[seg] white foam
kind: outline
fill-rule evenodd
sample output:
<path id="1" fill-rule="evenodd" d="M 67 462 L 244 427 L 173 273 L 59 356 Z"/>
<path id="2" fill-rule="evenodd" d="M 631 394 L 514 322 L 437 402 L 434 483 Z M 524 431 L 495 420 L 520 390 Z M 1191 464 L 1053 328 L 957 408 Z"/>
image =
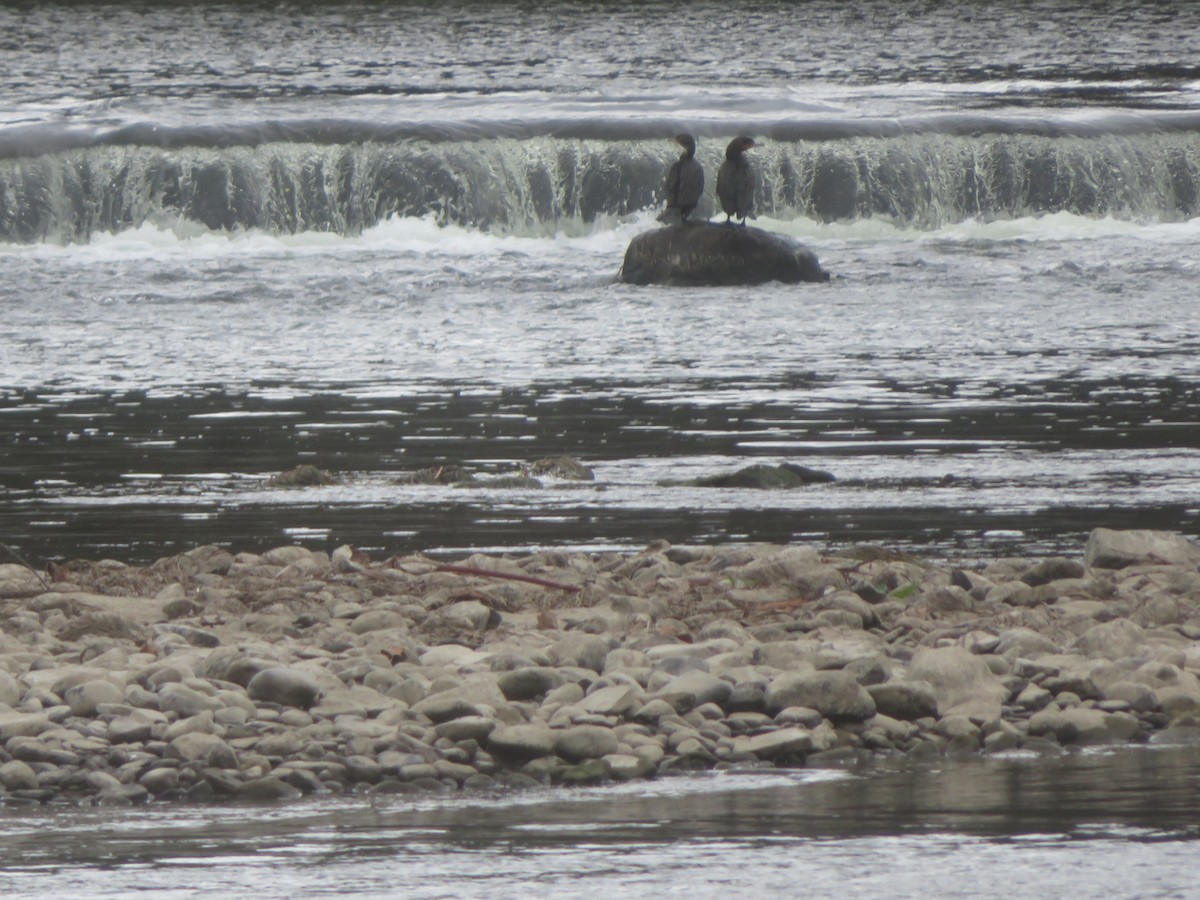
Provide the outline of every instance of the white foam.
<path id="1" fill-rule="evenodd" d="M 1157 242 L 1194 243 L 1200 236 L 1200 217 L 1174 223 L 1154 222 L 1150 223 L 1109 217 L 1091 217 L 1065 212 L 1044 215 L 992 220 L 968 219 L 931 230 L 900 226 L 886 217 L 874 217 L 842 222 L 823 223 L 807 218 L 784 220 L 761 217 L 754 224 L 762 229 L 783 233 L 814 244 L 831 243 L 839 244 L 948 241 L 965 243 L 975 241 L 1016 242 L 1088 241 L 1110 237 L 1129 237 Z"/>
<path id="2" fill-rule="evenodd" d="M 634 235 L 657 226 L 654 210 L 646 209 L 632 215 L 605 217 L 590 223 L 567 221 L 553 235 L 490 232 L 454 224 L 440 224 L 432 217 L 392 217 L 352 236 L 313 231 L 280 235 L 257 230 L 213 231 L 188 220 L 148 223 L 117 233 L 96 233 L 87 244 L 0 243 L 0 256 L 59 259 L 82 263 L 144 258 L 204 261 L 237 258 L 291 258 L 386 253 L 470 259 L 493 256 L 524 256 L 541 259 L 558 254 L 620 255 Z M 1159 243 L 1194 244 L 1200 237 L 1200 218 L 1173 223 L 1136 221 L 1061 213 L 988 221 L 971 219 L 930 230 L 898 225 L 884 216 L 828 223 L 806 218 L 782 219 L 763 216 L 752 223 L 758 228 L 788 235 L 816 247 L 905 242 L 1030 242 L 1089 241 L 1111 237 L 1127 237 Z"/>
<path id="3" fill-rule="evenodd" d="M 452 224 L 441 225 L 432 217 L 391 217 L 353 236 L 314 231 L 280 235 L 258 230 L 214 231 L 187 220 L 149 222 L 117 233 L 97 232 L 87 244 L 35 243 L 0 243 L 0 255 L 46 258 L 69 258 L 77 261 L 176 257 L 187 261 L 244 257 L 306 257 L 361 252 L 384 252 L 467 257 L 506 254 L 541 256 L 548 250 L 601 253 L 624 247 L 632 236 L 654 225 L 654 210 L 644 210 L 632 216 L 601 218 L 592 223 L 564 222 L 561 229 L 552 235 L 494 233 Z"/>

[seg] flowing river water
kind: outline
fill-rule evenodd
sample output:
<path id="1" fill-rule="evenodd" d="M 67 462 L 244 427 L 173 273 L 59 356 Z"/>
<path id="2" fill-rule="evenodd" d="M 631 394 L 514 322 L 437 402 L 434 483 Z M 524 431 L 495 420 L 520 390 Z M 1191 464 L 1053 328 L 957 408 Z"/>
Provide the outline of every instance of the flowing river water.
<path id="1" fill-rule="evenodd" d="M 616 787 L 545 790 L 510 797 L 348 798 L 311 801 L 280 807 L 167 807 L 132 813 L 128 810 L 13 811 L 0 818 L 0 888 L 12 898 L 42 897 L 49 878 L 60 896 L 251 896 L 271 898 L 343 895 L 434 898 L 670 896 L 965 897 L 1193 897 L 1197 786 L 1200 770 L 1194 748 L 1159 748 L 1078 754 L 1055 759 L 1007 758 L 861 773 L 810 771 L 690 776 Z"/>
<path id="2" fill-rule="evenodd" d="M 1200 531 L 1200 323 L 1195 298 L 1200 222 L 1200 7 L 1190 4 L 828 2 L 797 4 L 198 3 L 8 4 L 0 12 L 0 543 L 34 564 L 79 556 L 144 562 L 206 542 L 252 551 L 293 542 L 328 550 L 346 542 L 373 553 L 636 547 L 649 541 L 877 543 L 930 556 L 1073 553 L 1093 526 Z M 810 893 L 1187 896 L 1182 876 L 1194 829 L 1174 804 L 1194 790 L 1195 768 L 1185 751 L 1064 762 L 1087 808 L 1048 822 L 1063 794 L 1041 763 L 985 766 L 988 803 L 967 791 L 944 808 L 936 798 L 958 771 L 862 779 L 694 780 L 568 796 L 430 803 L 388 811 L 339 800 L 284 810 L 6 813 L 5 895 L 41 893 L 46 872 L 82 893 L 227 889 L 261 896 L 354 889 L 381 895 L 554 895 L 636 891 Z M 758 138 L 758 225 L 803 240 L 834 276 L 829 285 L 697 289 L 635 288 L 616 281 L 626 243 L 653 222 L 679 130 L 695 133 L 711 187 L 726 142 L 743 132 Z M 561 454 L 592 466 L 595 482 L 547 481 L 543 490 L 408 485 L 399 477 L 421 467 L 461 463 L 487 476 Z M 682 481 L 785 460 L 830 471 L 837 480 L 789 492 L 686 487 Z M 334 472 L 339 485 L 280 491 L 268 478 L 303 462 Z M 813 824 L 812 803 L 839 810 Z"/>

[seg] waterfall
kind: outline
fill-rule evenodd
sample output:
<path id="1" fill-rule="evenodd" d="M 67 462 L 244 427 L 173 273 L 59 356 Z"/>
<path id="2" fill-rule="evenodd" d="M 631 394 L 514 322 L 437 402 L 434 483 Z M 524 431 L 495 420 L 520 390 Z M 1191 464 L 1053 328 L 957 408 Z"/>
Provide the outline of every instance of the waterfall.
<path id="1" fill-rule="evenodd" d="M 590 223 L 603 216 L 622 216 L 660 203 L 661 182 L 674 153 L 665 139 L 614 140 L 542 135 L 523 139 L 310 141 L 279 140 L 228 146 L 162 146 L 131 142 L 100 142 L 0 160 L 0 241 L 85 241 L 96 232 L 117 232 L 147 223 L 191 222 L 212 230 L 261 229 L 275 234 L 314 231 L 354 234 L 391 216 L 425 217 L 497 233 L 552 234 L 568 223 Z M 849 136 L 818 141 L 767 141 L 753 158 L 759 174 L 757 205 L 759 213 L 782 219 L 805 217 L 828 222 L 880 216 L 906 228 L 934 229 L 970 218 L 990 220 L 1058 212 L 1154 221 L 1178 221 L 1200 213 L 1200 144 L 1191 131 L 1080 135 L 929 133 Z M 727 137 L 702 138 L 699 156 L 706 169 L 710 195 Z"/>

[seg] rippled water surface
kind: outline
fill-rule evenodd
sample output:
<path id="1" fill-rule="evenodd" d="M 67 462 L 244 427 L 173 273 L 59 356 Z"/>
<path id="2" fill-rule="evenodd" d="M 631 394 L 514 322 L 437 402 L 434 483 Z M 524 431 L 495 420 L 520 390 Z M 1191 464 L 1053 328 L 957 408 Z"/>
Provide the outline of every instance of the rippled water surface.
<path id="1" fill-rule="evenodd" d="M 1195 304 L 1200 212 L 1200 5 L 1185 2 L 878 3 L 227 3 L 3 4 L 0 21 L 0 550 L 33 563 L 84 555 L 143 562 L 205 542 L 252 550 L 296 542 L 328 550 L 346 542 L 373 552 L 633 547 L 651 540 L 877 542 L 932 556 L 1074 553 L 1093 526 L 1200 530 L 1200 327 Z M 937 770 L 695 777 L 589 791 L 377 803 L 331 797 L 284 808 L 7 809 L 0 813 L 0 891 L 6 896 L 598 896 L 772 896 L 1185 897 L 1194 894 L 1196 753 L 1189 748 L 953 764 Z M 710 289 L 632 288 L 616 280 L 627 241 L 654 224 L 673 133 L 695 133 L 711 187 L 725 144 L 738 133 L 757 136 L 757 224 L 808 243 L 834 277 L 829 284 Z M 401 485 L 413 469 L 459 463 L 487 478 L 560 454 L 592 466 L 595 481 L 547 480 L 541 490 Z M 786 460 L 830 471 L 837 480 L 786 493 L 687 487 L 692 478 Z M 338 485 L 280 491 L 268 479 L 302 462 L 333 472 Z"/>
<path id="2" fill-rule="evenodd" d="M 591 238 L 544 240 L 480 236 L 418 223 L 382 225 L 361 240 L 214 236 L 182 241 L 132 233 L 81 248 L 15 247 L 2 256 L 6 388 L 2 389 L 7 501 L 0 510 L 6 541 L 35 556 L 114 555 L 145 559 L 207 541 L 262 548 L 300 538 L 328 548 L 347 542 L 379 550 L 634 545 L 650 540 L 879 540 L 949 553 L 1074 549 L 1094 525 L 1196 529 L 1197 391 L 1194 360 L 1200 342 L 1191 290 L 1192 225 L 1149 226 L 1026 222 L 1019 240 L 1006 239 L 1007 225 L 977 226 L 957 234 L 858 237 L 853 226 L 807 227 L 805 236 L 837 277 L 831 285 L 710 290 L 640 289 L 611 283 L 632 223 Z M 548 482 L 542 491 L 400 486 L 397 476 L 423 466 L 461 461 L 489 475 L 559 453 L 578 457 L 596 469 L 595 483 Z M 659 486 L 762 462 L 789 460 L 829 470 L 839 481 L 786 493 Z M 265 485 L 267 475 L 311 461 L 342 476 L 342 486 L 284 492 Z"/>
<path id="3" fill-rule="evenodd" d="M 1133 3 L 1116 8 L 1064 3 L 564 4 L 216 4 L 12 5 L 1 8 L 0 110 L 0 538 L 28 559 L 113 555 L 141 562 L 208 541 L 252 550 L 297 540 L 328 549 L 346 542 L 377 551 L 636 546 L 650 540 L 882 542 L 940 555 L 1071 552 L 1095 525 L 1197 530 L 1196 216 L 1200 214 L 1200 116 L 1194 4 Z M 632 288 L 615 280 L 627 241 L 653 224 L 672 133 L 696 132 L 711 182 L 725 142 L 738 132 L 760 135 L 758 224 L 809 243 L 833 276 L 831 284 L 727 289 Z M 594 468 L 594 483 L 547 481 L 543 490 L 418 488 L 396 483 L 408 471 L 455 462 L 488 476 L 565 453 Z M 829 470 L 837 481 L 787 493 L 686 487 L 691 478 L 786 460 Z M 267 479 L 302 462 L 333 472 L 341 485 L 282 492 Z"/>
<path id="4" fill-rule="evenodd" d="M 817 2 L 690 3 L 327 3 L 122 3 L 97 16 L 68 4 L 19 4 L 0 12 L 5 31 L 3 72 L 10 86 L 0 112 L 14 124 L 61 119 L 120 122 L 144 112 L 171 110 L 180 122 L 211 114 L 227 118 L 231 100 L 287 112 L 357 114 L 364 108 L 412 114 L 414 106 L 381 105 L 385 98 L 416 100 L 415 109 L 441 108 L 443 97 L 460 97 L 471 109 L 500 116 L 512 111 L 533 114 L 509 94 L 538 93 L 559 101 L 620 107 L 632 97 L 656 100 L 663 110 L 687 101 L 691 93 L 728 92 L 739 98 L 735 113 L 763 94 L 859 103 L 884 112 L 915 104 L 977 105 L 1106 102 L 1132 94 L 1140 104 L 1191 108 L 1200 71 L 1194 59 L 1200 12 L 1185 2 L 1104 4 L 1067 0 L 1027 0 L 1011 3 Z"/>
<path id="5" fill-rule="evenodd" d="M 38 897 L 52 881 L 56 893 L 93 896 L 204 896 L 214 892 L 272 897 L 348 894 L 383 897 L 593 897 L 653 894 L 722 897 L 736 894 L 871 897 L 1187 897 L 1193 890 L 1197 764 L 1194 748 L 1091 753 L 1058 759 L 998 759 L 948 764 L 939 768 L 851 773 L 822 770 L 678 777 L 648 784 L 490 796 L 319 800 L 281 807 L 177 807 L 130 810 L 11 811 L 0 813 L 0 886 L 9 897 Z"/>

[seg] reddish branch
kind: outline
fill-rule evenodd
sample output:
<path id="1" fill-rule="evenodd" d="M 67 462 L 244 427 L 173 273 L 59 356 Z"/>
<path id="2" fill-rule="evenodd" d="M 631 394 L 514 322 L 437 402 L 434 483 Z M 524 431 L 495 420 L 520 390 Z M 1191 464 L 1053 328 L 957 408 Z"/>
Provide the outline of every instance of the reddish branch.
<path id="1" fill-rule="evenodd" d="M 758 602 L 734 601 L 740 603 L 748 612 L 786 611 L 793 610 L 810 602 L 808 598 L 800 597 L 780 601 Z"/>
<path id="2" fill-rule="evenodd" d="M 510 580 L 528 583 L 543 587 L 573 592 L 578 592 L 581 588 L 575 585 L 571 585 L 526 575 L 520 575 L 466 566 L 448 564 L 438 566 L 435 571 L 462 575 Z"/>

